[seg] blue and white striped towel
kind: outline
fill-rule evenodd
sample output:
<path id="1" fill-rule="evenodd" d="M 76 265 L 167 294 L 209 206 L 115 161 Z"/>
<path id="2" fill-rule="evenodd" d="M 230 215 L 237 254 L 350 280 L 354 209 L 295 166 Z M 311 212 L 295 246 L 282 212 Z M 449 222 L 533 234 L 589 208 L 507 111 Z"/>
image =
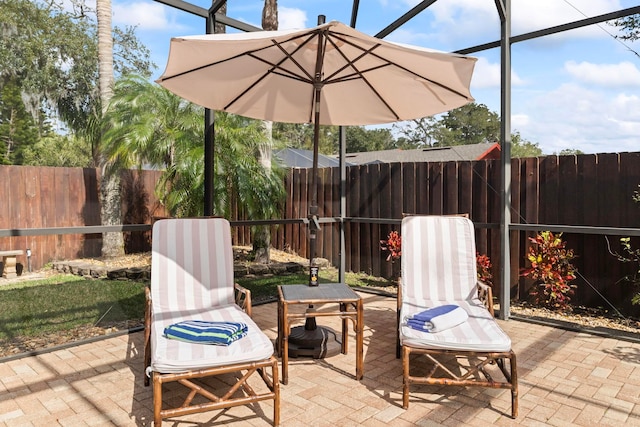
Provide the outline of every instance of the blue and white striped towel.
<path id="1" fill-rule="evenodd" d="M 460 306 L 452 304 L 434 307 L 405 318 L 406 325 L 417 330 L 434 333 L 457 326 L 465 322 L 468 318 L 467 312 Z"/>
<path id="2" fill-rule="evenodd" d="M 237 322 L 190 320 L 176 323 L 169 326 L 164 329 L 165 337 L 195 343 L 219 345 L 228 345 L 246 336 L 248 332 L 248 328 L 245 323 Z"/>

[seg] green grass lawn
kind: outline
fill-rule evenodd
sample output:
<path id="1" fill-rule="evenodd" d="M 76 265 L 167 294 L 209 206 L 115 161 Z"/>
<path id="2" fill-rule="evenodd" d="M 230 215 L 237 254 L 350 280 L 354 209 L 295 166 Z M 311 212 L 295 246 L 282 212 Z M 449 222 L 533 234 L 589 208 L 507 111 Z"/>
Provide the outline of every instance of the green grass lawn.
<path id="1" fill-rule="evenodd" d="M 81 327 L 122 325 L 127 324 L 139 325 L 144 316 L 144 283 L 128 281 L 88 279 L 72 275 L 57 275 L 49 278 L 19 283 L 0 287 L 0 347 L 12 340 L 18 340 L 22 337 L 42 336 Z M 278 276 L 239 278 L 236 282 L 251 290 L 253 300 L 257 302 L 277 296 L 277 286 L 282 285 L 307 283 L 309 274 L 305 273 Z M 354 286 L 385 286 L 390 283 L 384 279 L 349 273 L 345 276 L 347 284 Z M 320 283 L 328 283 L 337 281 L 337 270 L 328 268 L 320 270 Z"/>
<path id="2" fill-rule="evenodd" d="M 144 311 L 144 284 L 126 281 L 86 279 L 71 275 L 57 275 L 47 279 L 37 280 L 11 285 L 6 285 L 0 288 L 0 341 L 23 336 L 37 336 L 75 328 L 81 326 L 104 326 L 129 320 L 139 321 L 143 319 Z"/>

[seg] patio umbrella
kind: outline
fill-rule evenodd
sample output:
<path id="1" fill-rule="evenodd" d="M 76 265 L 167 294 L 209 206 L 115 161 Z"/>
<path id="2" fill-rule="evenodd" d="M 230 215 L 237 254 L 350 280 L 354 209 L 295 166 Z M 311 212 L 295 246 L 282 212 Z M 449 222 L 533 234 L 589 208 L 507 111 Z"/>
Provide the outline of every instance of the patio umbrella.
<path id="1" fill-rule="evenodd" d="M 191 36 L 172 38 L 166 70 L 156 82 L 174 93 L 201 106 L 257 119 L 279 122 L 314 124 L 314 151 L 309 215 L 310 239 L 310 263 L 314 261 L 317 229 L 317 169 L 319 125 L 358 125 L 381 124 L 424 117 L 450 110 L 473 101 L 469 86 L 476 58 L 439 52 L 424 48 L 388 42 L 365 34 L 341 23 L 334 21 L 308 29 Z"/>

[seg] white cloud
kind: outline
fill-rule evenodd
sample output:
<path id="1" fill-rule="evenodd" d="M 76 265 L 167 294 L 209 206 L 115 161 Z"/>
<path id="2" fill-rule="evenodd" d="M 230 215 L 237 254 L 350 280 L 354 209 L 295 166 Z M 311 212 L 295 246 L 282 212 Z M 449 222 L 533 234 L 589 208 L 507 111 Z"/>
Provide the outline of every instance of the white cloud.
<path id="1" fill-rule="evenodd" d="M 565 64 L 565 69 L 569 74 L 580 82 L 605 87 L 640 87 L 640 70 L 633 63 L 626 61 L 615 64 L 597 64 L 586 62 L 577 63 L 573 61 L 567 61 Z"/>
<path id="2" fill-rule="evenodd" d="M 512 114 L 511 117 L 511 126 L 513 131 L 518 130 L 519 130 L 524 127 L 527 127 L 530 123 L 530 117 L 526 114 Z"/>
<path id="3" fill-rule="evenodd" d="M 278 29 L 282 30 L 293 29 L 299 29 L 306 28 L 306 24 L 307 18 L 306 12 L 300 9 L 283 7 L 279 6 L 278 9 Z"/>
<path id="4" fill-rule="evenodd" d="M 180 26 L 175 23 L 175 10 L 154 2 L 147 2 L 142 1 L 138 2 L 117 4 L 115 2 L 112 6 L 113 16 L 113 24 L 123 26 L 137 26 L 139 30 L 173 30 L 180 29 Z"/>
<path id="5" fill-rule="evenodd" d="M 555 0 L 522 0 L 512 3 L 512 27 L 515 34 L 528 32 L 576 21 L 621 9 L 619 1 L 615 0 L 593 0 L 578 2 L 567 2 Z M 579 30 L 569 31 L 573 37 L 577 35 L 606 36 L 605 32 L 593 25 Z"/>
<path id="6" fill-rule="evenodd" d="M 499 63 L 492 63 L 484 57 L 479 57 L 474 71 L 471 86 L 476 89 L 499 88 L 501 84 L 501 67 Z M 512 70 L 511 74 L 512 86 L 524 85 L 526 83 Z"/>
<path id="7" fill-rule="evenodd" d="M 613 94 L 585 88 L 575 83 L 562 85 L 550 91 L 514 103 L 513 111 L 528 116 L 528 122 L 518 123 L 518 128 L 525 139 L 538 143 L 546 155 L 566 149 L 576 149 L 589 153 L 636 151 L 640 149 L 637 136 L 640 132 L 640 97 L 636 95 L 627 95 L 623 93 Z"/>
<path id="8" fill-rule="evenodd" d="M 405 44 L 428 47 L 432 46 L 432 41 L 435 37 L 431 34 L 428 34 L 407 29 L 401 27 L 394 31 L 388 36 L 384 40 L 393 42 L 398 43 Z"/>
<path id="9" fill-rule="evenodd" d="M 516 35 L 576 21 L 622 9 L 619 0 L 592 0 L 572 3 L 555 0 L 521 0 L 512 2 L 511 15 L 512 34 Z M 454 28 L 461 30 L 457 33 L 449 31 L 450 37 L 460 38 L 471 35 L 475 36 L 494 37 L 499 36 L 500 23 L 495 3 L 491 1 L 465 0 L 448 0 L 434 3 L 428 10 L 432 13 L 436 21 L 435 26 L 439 31 Z M 585 37 L 609 37 L 605 31 L 595 25 L 562 33 L 553 37 L 559 39 Z M 606 28 L 610 33 L 612 28 Z"/>
<path id="10" fill-rule="evenodd" d="M 466 38 L 470 35 L 474 36 L 492 34 L 499 34 L 499 19 L 493 2 L 488 1 L 466 0 L 448 0 L 434 3 L 428 10 L 432 13 L 435 20 L 433 28 L 437 31 L 443 31 L 446 36 L 451 39 L 462 39 Z"/>

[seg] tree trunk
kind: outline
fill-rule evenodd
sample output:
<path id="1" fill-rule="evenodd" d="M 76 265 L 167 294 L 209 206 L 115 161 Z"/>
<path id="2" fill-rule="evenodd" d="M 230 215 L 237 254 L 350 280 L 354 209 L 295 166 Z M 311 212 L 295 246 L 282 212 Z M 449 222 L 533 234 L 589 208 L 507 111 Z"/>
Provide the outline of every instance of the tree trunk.
<path id="1" fill-rule="evenodd" d="M 226 25 L 222 23 L 221 23 L 216 20 L 214 26 L 214 33 L 217 34 L 221 34 L 226 33 Z M 220 8 L 217 12 L 217 14 L 220 14 L 226 16 L 227 10 L 227 3 L 225 2 Z"/>
<path id="2" fill-rule="evenodd" d="M 255 257 L 255 262 L 268 264 L 270 260 L 270 230 L 269 226 L 258 226 L 254 228 L 253 239 L 253 249 Z M 271 172 L 271 165 L 273 142 L 273 138 L 272 134 L 273 124 L 271 121 L 263 121 L 264 138 L 264 142 L 258 146 L 259 158 L 259 162 L 267 171 Z M 262 15 L 262 28 L 265 30 L 278 30 L 277 0 L 265 0 Z"/>
<path id="3" fill-rule="evenodd" d="M 278 29 L 278 19 L 277 0 L 265 0 L 263 9 L 262 14 L 262 26 L 263 30 L 267 30 L 272 31 Z"/>
<path id="4" fill-rule="evenodd" d="M 97 35 L 98 39 L 99 84 L 101 107 L 99 114 L 104 115 L 113 93 L 114 78 L 113 63 L 113 43 L 111 19 L 112 13 L 111 0 L 96 0 L 96 6 L 98 29 Z M 105 160 L 98 148 L 97 163 L 101 170 L 100 190 L 101 202 L 101 216 L 102 226 L 122 224 L 122 215 L 119 173 L 105 173 Z M 109 232 L 103 234 L 102 253 L 103 257 L 115 257 L 124 254 L 124 241 L 122 232 Z"/>

